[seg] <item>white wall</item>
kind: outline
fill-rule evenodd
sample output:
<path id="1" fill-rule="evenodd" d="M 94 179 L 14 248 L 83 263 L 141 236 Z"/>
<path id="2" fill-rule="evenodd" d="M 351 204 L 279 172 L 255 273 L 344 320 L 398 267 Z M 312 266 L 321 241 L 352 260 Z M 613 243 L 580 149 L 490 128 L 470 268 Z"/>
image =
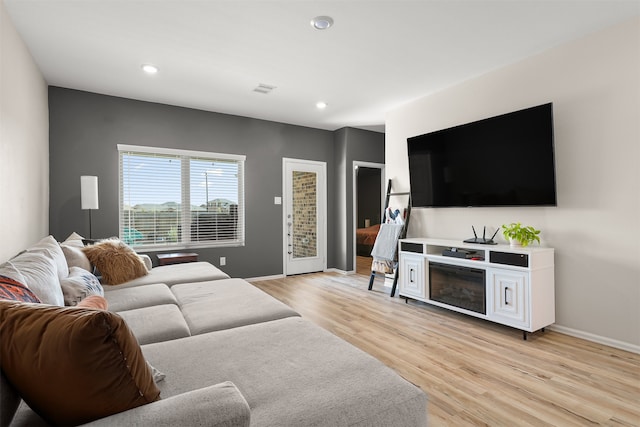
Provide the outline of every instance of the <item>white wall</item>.
<path id="1" fill-rule="evenodd" d="M 541 208 L 484 208 L 414 209 L 408 235 L 462 239 L 470 236 L 472 223 L 477 228 L 486 225 L 492 231 L 504 223 L 519 221 L 542 230 L 542 245 L 556 248 L 556 330 L 635 351 L 640 348 L 640 18 L 624 23 L 414 101 L 389 113 L 386 119 L 386 175 L 397 183 L 396 190 L 401 191 L 409 189 L 406 138 L 432 131 L 548 102 L 554 102 L 554 117 L 558 206 Z M 507 159 L 496 159 L 495 168 Z"/>
<path id="2" fill-rule="evenodd" d="M 0 263 L 48 234 L 49 204 L 49 178 L 48 107 L 47 85 L 25 45 L 18 35 L 10 19 L 3 2 L 0 2 L 0 199 L 2 203 L 0 216 Z"/>

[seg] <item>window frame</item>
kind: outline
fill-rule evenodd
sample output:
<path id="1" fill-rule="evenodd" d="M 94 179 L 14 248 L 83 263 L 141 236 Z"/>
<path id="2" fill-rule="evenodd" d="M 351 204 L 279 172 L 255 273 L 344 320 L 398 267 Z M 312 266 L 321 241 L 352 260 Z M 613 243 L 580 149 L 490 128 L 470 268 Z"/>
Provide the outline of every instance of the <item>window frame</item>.
<path id="1" fill-rule="evenodd" d="M 238 162 L 238 198 L 236 238 L 232 240 L 223 239 L 219 240 L 191 241 L 191 233 L 181 233 L 181 240 L 177 242 L 163 243 L 131 244 L 133 248 L 143 251 L 227 247 L 245 246 L 245 186 L 244 182 L 245 174 L 245 155 L 156 147 L 118 144 L 119 183 L 118 190 L 119 205 L 118 209 L 119 237 L 123 236 L 125 227 L 123 210 L 124 206 L 124 181 L 123 156 L 127 154 L 156 155 L 174 156 L 181 160 L 181 172 L 180 176 L 181 194 L 181 224 L 182 230 L 190 230 L 191 224 L 190 160 L 228 161 Z"/>

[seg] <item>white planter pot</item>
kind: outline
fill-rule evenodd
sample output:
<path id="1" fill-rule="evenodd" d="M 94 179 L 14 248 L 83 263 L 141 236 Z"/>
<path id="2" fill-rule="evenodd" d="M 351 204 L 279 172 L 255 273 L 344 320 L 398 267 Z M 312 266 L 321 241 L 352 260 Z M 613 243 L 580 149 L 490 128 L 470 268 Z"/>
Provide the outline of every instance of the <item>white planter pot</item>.
<path id="1" fill-rule="evenodd" d="M 518 240 L 514 239 L 509 239 L 511 248 L 512 247 L 522 247 L 522 243 Z"/>

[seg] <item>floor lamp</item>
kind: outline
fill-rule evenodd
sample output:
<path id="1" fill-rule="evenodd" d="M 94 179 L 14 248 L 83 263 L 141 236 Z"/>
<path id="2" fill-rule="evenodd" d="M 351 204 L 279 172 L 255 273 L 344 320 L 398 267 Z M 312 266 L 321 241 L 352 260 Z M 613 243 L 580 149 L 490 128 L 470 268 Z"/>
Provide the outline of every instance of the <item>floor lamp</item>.
<path id="1" fill-rule="evenodd" d="M 98 199 L 98 176 L 81 176 L 81 208 L 84 210 L 89 210 L 89 239 L 93 238 L 92 237 L 91 218 L 91 210 L 99 208 Z"/>

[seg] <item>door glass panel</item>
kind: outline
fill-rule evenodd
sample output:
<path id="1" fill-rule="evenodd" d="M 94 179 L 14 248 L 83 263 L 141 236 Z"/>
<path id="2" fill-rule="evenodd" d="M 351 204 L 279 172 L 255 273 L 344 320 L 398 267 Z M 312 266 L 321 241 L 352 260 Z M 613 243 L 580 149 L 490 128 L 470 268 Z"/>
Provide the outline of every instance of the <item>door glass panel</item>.
<path id="1" fill-rule="evenodd" d="M 316 173 L 312 172 L 298 171 L 293 171 L 292 182 L 293 209 L 292 222 L 292 254 L 293 258 L 305 258 L 317 256 L 317 177 Z"/>

